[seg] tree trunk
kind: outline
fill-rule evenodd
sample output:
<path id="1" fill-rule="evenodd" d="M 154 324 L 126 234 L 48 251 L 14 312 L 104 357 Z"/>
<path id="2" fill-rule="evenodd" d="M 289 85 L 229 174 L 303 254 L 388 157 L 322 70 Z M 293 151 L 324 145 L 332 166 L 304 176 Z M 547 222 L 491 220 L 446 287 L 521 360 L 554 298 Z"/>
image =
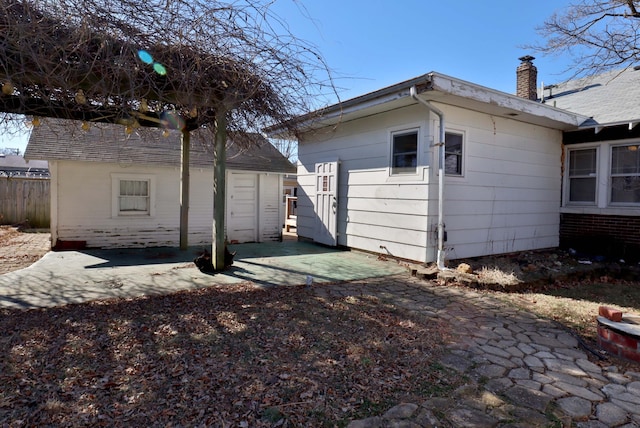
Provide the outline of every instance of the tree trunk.
<path id="1" fill-rule="evenodd" d="M 213 217 L 212 261 L 215 271 L 220 271 L 225 269 L 225 235 L 224 231 L 225 223 L 225 187 L 226 159 L 227 119 L 225 110 L 218 110 L 216 117 L 215 142 L 214 149 L 214 170 L 213 193 L 214 212 Z"/>
<path id="2" fill-rule="evenodd" d="M 180 250 L 187 250 L 188 246 L 188 214 L 189 210 L 190 178 L 189 163 L 190 165 L 190 132 L 186 129 L 182 131 L 181 148 L 181 179 L 180 202 Z"/>

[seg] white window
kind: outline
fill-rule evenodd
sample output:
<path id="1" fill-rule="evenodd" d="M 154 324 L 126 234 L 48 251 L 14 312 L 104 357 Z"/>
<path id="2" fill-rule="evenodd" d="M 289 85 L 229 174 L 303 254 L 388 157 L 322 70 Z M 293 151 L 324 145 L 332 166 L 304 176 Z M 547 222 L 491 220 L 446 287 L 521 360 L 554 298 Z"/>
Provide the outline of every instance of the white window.
<path id="1" fill-rule="evenodd" d="M 418 146 L 418 129 L 408 130 L 395 132 L 391 134 L 392 143 L 391 146 L 391 174 L 414 174 L 417 170 Z"/>
<path id="2" fill-rule="evenodd" d="M 610 200 L 612 204 L 616 203 L 625 204 L 636 204 L 640 203 L 640 148 L 636 143 L 632 145 L 618 146 L 612 147 L 611 158 L 611 187 Z"/>
<path id="3" fill-rule="evenodd" d="M 462 167 L 463 157 L 463 135 L 459 133 L 447 132 L 445 134 L 445 162 L 444 169 L 446 175 L 456 175 L 461 176 L 463 171 Z"/>
<path id="4" fill-rule="evenodd" d="M 569 169 L 568 167 L 569 191 L 568 202 L 577 203 L 590 203 L 592 204 L 596 202 L 597 170 L 597 148 L 570 150 L 569 153 Z"/>
<path id="5" fill-rule="evenodd" d="M 112 174 L 112 216 L 116 217 L 121 216 L 153 216 L 155 213 L 155 177 L 148 175 L 126 174 Z"/>

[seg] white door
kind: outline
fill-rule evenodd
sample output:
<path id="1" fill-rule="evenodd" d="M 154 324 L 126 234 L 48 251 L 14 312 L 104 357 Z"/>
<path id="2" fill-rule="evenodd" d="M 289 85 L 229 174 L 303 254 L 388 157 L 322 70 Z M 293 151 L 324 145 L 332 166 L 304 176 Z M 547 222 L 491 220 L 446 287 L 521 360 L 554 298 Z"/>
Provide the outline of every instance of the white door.
<path id="1" fill-rule="evenodd" d="M 248 242 L 256 242 L 258 235 L 258 174 L 253 174 L 229 173 L 228 194 L 227 199 L 228 203 L 227 218 L 227 237 L 230 242 L 235 242 L 239 243 Z"/>
<path id="2" fill-rule="evenodd" d="M 315 202 L 316 220 L 316 225 L 314 237 L 314 241 L 327 245 L 333 246 L 337 246 L 337 216 L 338 202 L 337 198 L 338 182 L 338 161 L 334 162 L 328 162 L 318 163 L 315 165 L 316 179 L 316 198 Z"/>

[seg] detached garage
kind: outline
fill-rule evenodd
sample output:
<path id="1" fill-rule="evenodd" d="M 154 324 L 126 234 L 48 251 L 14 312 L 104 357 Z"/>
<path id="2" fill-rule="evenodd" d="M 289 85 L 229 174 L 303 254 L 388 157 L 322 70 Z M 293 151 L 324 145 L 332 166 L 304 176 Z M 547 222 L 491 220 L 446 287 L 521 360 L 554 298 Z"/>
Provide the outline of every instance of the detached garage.
<path id="1" fill-rule="evenodd" d="M 24 158 L 49 161 L 51 174 L 51 226 L 52 246 L 57 249 L 66 243 L 85 245 L 90 248 L 126 248 L 168 246 L 178 246 L 180 234 L 180 132 L 164 133 L 156 129 L 139 129 L 129 135 L 121 125 L 93 124 L 87 131 L 59 120 L 48 121 L 33 129 Z M 280 240 L 284 218 L 282 200 L 284 175 L 295 171 L 295 167 L 263 137 L 252 133 L 235 138 L 251 138 L 251 149 L 241 150 L 232 141 L 228 142 L 226 188 L 226 238 L 233 243 L 272 241 Z M 213 169 L 212 136 L 208 131 L 193 131 L 191 135 L 189 216 L 188 245 L 210 245 L 212 240 L 213 196 Z"/>

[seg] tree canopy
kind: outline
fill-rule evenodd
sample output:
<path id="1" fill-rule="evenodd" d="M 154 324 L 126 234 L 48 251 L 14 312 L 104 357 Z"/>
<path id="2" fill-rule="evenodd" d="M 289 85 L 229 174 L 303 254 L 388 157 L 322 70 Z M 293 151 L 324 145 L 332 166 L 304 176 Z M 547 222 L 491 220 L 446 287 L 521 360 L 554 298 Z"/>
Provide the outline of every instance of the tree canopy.
<path id="1" fill-rule="evenodd" d="M 270 123 L 294 123 L 287 119 L 314 108 L 309 104 L 332 87 L 329 69 L 313 47 L 290 34 L 285 23 L 270 12 L 269 5 L 273 2 L 184 0 L 0 0 L 0 111 L 36 116 L 76 119 L 89 124 L 93 121 L 116 122 L 128 127 L 153 126 L 193 129 L 212 124 L 218 110 L 226 110 L 229 130 L 254 131 Z M 2 121 L 9 122 L 15 117 L 9 114 Z"/>
<path id="2" fill-rule="evenodd" d="M 546 20 L 538 29 L 538 33 L 545 38 L 545 43 L 531 47 L 540 53 L 571 57 L 572 61 L 570 68 L 574 76 L 591 75 L 614 69 L 626 68 L 640 63 L 640 1 L 634 0 L 573 0 L 569 5 Z"/>

